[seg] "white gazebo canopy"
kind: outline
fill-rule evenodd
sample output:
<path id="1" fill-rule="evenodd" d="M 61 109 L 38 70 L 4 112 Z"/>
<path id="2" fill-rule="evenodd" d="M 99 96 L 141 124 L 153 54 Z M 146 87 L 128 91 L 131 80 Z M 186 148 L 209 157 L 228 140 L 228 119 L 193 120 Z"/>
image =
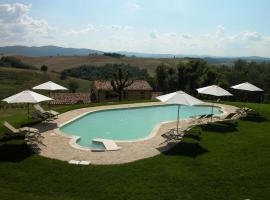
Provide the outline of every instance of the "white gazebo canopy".
<path id="1" fill-rule="evenodd" d="M 198 93 L 210 95 L 215 96 L 232 96 L 232 94 L 226 90 L 216 85 L 210 85 L 212 86 L 208 86 L 196 89 L 198 92 Z"/>
<path id="2" fill-rule="evenodd" d="M 186 105 L 191 106 L 200 104 L 205 103 L 200 100 L 182 91 L 178 91 L 171 93 L 164 95 L 162 95 L 155 98 L 167 104 L 178 104 L 177 121 L 177 132 L 178 134 L 179 120 L 179 115 L 180 105 Z"/>
<path id="3" fill-rule="evenodd" d="M 42 90 L 47 90 L 51 91 L 62 90 L 68 90 L 68 89 L 62 86 L 51 81 L 47 81 L 49 82 L 46 82 L 42 84 L 36 86 L 31 89 Z"/>
<path id="4" fill-rule="evenodd" d="M 263 91 L 262 89 L 248 82 L 244 82 L 246 83 L 242 83 L 237 85 L 232 86 L 231 88 L 239 90 L 252 91 L 252 92 L 259 91 Z"/>

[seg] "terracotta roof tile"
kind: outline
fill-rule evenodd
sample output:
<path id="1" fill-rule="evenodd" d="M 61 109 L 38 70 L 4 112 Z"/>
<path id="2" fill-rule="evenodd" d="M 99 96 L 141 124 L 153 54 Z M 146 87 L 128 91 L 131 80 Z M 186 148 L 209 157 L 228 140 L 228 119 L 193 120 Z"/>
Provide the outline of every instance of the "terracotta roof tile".
<path id="1" fill-rule="evenodd" d="M 127 90 L 152 90 L 152 88 L 147 81 L 143 80 L 136 80 L 128 87 L 124 89 Z M 112 85 L 111 87 L 111 83 L 110 81 L 106 81 L 98 80 L 93 82 L 93 86 L 98 90 L 113 90 Z"/>

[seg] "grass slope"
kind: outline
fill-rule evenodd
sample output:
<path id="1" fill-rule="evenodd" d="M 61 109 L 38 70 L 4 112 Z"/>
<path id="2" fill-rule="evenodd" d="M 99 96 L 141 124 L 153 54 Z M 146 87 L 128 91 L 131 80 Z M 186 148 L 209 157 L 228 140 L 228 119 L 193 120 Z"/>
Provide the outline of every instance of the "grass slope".
<path id="1" fill-rule="evenodd" d="M 1 200 L 12 199 L 58 200 L 101 199 L 114 199 L 118 200 L 129 199 L 133 200 L 142 199 L 147 200 L 176 199 L 187 200 L 194 199 L 198 200 L 257 199 L 268 199 L 270 195 L 270 185 L 269 181 L 270 171 L 270 161 L 269 157 L 270 149 L 269 131 L 270 127 L 270 106 L 265 104 L 251 104 L 247 106 L 255 108 L 265 117 L 260 120 L 254 118 L 247 121 L 239 120 L 237 126 L 220 124 L 212 127 L 204 126 L 200 136 L 187 137 L 173 149 L 161 155 L 127 164 L 107 166 L 73 166 L 61 161 L 53 160 L 34 155 L 27 148 L 19 138 L 7 141 L 1 141 L 0 148 L 0 188 Z"/>
<path id="2" fill-rule="evenodd" d="M 41 83 L 45 82 L 49 80 L 53 81 L 67 87 L 69 81 L 74 80 L 79 83 L 79 87 L 78 92 L 89 92 L 90 86 L 90 81 L 74 78 L 69 78 L 65 80 L 60 79 L 58 74 L 54 73 L 44 73 L 40 71 L 32 70 L 27 70 L 12 68 L 6 68 L 0 67 L 0 99 L 2 99 L 6 97 L 21 91 L 25 89 L 30 89 L 34 86 Z"/>
<path id="3" fill-rule="evenodd" d="M 157 66 L 162 63 L 171 63 L 184 62 L 187 60 L 179 58 L 174 59 L 164 58 L 145 58 L 127 57 L 117 58 L 106 56 L 66 56 L 44 57 L 30 57 L 18 56 L 18 57 L 22 62 L 33 65 L 39 67 L 43 65 L 47 65 L 49 68 L 49 70 L 60 71 L 85 64 L 93 65 L 98 66 L 102 66 L 108 63 L 124 63 L 139 67 L 139 68 L 146 69 L 151 74 L 153 74 Z"/>

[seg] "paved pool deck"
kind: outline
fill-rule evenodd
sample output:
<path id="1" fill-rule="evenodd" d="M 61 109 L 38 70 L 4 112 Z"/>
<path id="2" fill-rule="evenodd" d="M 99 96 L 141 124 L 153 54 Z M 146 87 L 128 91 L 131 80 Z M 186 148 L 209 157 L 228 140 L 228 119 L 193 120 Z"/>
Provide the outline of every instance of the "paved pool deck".
<path id="1" fill-rule="evenodd" d="M 91 161 L 91 164 L 101 165 L 118 164 L 127 163 L 142 159 L 144 159 L 155 156 L 171 148 L 180 141 L 172 141 L 167 143 L 165 138 L 161 136 L 171 128 L 175 128 L 176 122 L 163 123 L 159 126 L 155 128 L 154 136 L 147 140 L 131 142 L 117 142 L 118 145 L 122 147 L 119 151 L 115 151 L 93 152 L 88 149 L 78 148 L 74 148 L 75 141 L 71 138 L 61 133 L 59 129 L 60 126 L 79 116 L 89 112 L 101 110 L 121 108 L 139 107 L 143 106 L 162 105 L 160 102 L 152 102 L 150 103 L 144 103 L 128 104 L 114 105 L 91 107 L 83 108 L 70 111 L 60 114 L 57 120 L 46 123 L 41 123 L 36 126 L 34 126 L 40 130 L 42 136 L 39 142 L 34 144 L 39 148 L 38 154 L 42 156 L 63 161 L 76 160 L 86 160 Z M 229 113 L 234 112 L 237 108 L 232 106 L 221 104 L 214 104 L 221 108 L 224 112 L 221 117 L 225 116 Z M 190 120 L 180 120 L 180 128 L 188 128 Z"/>

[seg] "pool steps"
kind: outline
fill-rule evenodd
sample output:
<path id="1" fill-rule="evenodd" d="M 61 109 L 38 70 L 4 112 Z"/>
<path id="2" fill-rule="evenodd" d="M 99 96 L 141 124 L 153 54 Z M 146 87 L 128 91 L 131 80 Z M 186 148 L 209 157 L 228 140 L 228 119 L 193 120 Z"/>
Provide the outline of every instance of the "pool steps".
<path id="1" fill-rule="evenodd" d="M 91 141 L 97 143 L 102 143 L 104 146 L 107 152 L 108 151 L 115 151 L 121 149 L 121 147 L 120 147 L 112 140 L 106 139 L 96 138 Z"/>

